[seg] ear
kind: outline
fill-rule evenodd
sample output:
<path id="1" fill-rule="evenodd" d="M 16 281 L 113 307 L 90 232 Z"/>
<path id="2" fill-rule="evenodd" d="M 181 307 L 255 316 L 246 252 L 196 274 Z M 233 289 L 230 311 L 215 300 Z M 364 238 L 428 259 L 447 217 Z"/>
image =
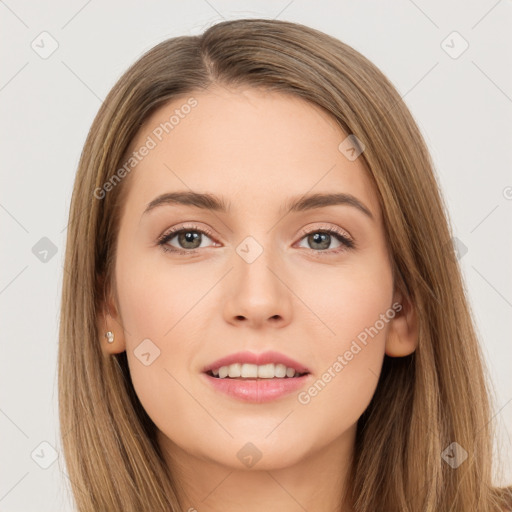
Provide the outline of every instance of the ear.
<path id="1" fill-rule="evenodd" d="M 418 345 L 418 334 L 419 336 L 417 315 L 415 306 L 407 295 L 398 290 L 394 292 L 393 304 L 398 303 L 402 305 L 401 309 L 397 311 L 395 317 L 391 320 L 385 347 L 385 354 L 391 357 L 401 357 L 409 355 L 415 351 Z"/>
<path id="2" fill-rule="evenodd" d="M 115 299 L 109 290 L 105 288 L 105 299 L 100 306 L 97 315 L 97 327 L 102 350 L 104 354 L 109 355 L 120 353 L 126 350 L 126 343 L 123 324 Z M 109 332 L 113 333 L 113 342 L 109 343 L 105 333 Z"/>

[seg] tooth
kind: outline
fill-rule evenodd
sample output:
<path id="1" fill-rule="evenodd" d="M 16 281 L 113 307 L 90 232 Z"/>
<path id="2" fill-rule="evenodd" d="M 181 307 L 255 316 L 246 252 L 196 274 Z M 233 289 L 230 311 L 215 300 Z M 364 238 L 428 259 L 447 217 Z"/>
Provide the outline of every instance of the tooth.
<path id="1" fill-rule="evenodd" d="M 240 363 L 237 363 L 229 365 L 228 371 L 228 375 L 230 378 L 234 378 L 242 376 L 241 375 L 241 365 Z"/>
<path id="2" fill-rule="evenodd" d="M 282 364 L 277 364 L 271 363 L 262 365 L 235 363 L 232 364 L 220 367 L 220 368 L 211 370 L 213 375 L 219 378 L 236 378 L 240 377 L 245 378 L 263 378 L 267 379 L 276 378 L 291 378 L 300 374 L 293 369 Z"/>
<path id="3" fill-rule="evenodd" d="M 275 364 L 272 363 L 268 364 L 262 365 L 257 368 L 259 378 L 274 378 L 274 365 Z"/>
<path id="4" fill-rule="evenodd" d="M 254 364 L 243 364 L 241 368 L 241 377 L 248 378 L 257 378 L 258 376 L 258 366 Z"/>
<path id="5" fill-rule="evenodd" d="M 284 378 L 286 375 L 286 371 L 287 367 L 283 364 L 276 364 L 275 367 L 275 376 L 279 378 Z"/>
<path id="6" fill-rule="evenodd" d="M 286 376 L 289 377 L 294 377 L 295 373 L 295 370 L 292 368 L 287 368 L 286 371 Z"/>

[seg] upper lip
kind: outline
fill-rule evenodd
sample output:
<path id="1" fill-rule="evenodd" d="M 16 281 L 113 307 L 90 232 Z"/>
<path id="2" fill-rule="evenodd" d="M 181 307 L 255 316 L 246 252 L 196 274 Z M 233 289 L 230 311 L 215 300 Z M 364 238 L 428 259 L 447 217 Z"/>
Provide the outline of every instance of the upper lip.
<path id="1" fill-rule="evenodd" d="M 231 354 L 225 357 L 219 359 L 205 366 L 202 371 L 205 373 L 211 370 L 218 369 L 223 366 L 228 366 L 235 363 L 246 363 L 250 364 L 261 365 L 273 363 L 278 364 L 283 364 L 287 367 L 293 368 L 297 373 L 310 373 L 306 366 L 285 355 L 275 351 L 268 351 L 261 353 L 256 353 L 245 351 Z"/>

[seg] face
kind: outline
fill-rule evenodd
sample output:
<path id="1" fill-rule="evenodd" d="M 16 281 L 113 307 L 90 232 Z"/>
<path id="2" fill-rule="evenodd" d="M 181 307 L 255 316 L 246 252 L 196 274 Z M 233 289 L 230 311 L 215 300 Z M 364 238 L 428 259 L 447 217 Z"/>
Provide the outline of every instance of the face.
<path id="1" fill-rule="evenodd" d="M 362 159 L 351 157 L 347 136 L 330 116 L 316 106 L 297 97 L 249 88 L 229 89 L 218 87 L 177 99 L 156 111 L 144 124 L 130 147 L 141 159 L 126 179 L 129 187 L 120 224 L 115 272 L 116 301 L 110 313 L 118 322 L 108 327 L 116 333 L 116 343 L 107 349 L 112 352 L 126 350 L 133 384 L 141 403 L 158 428 L 159 439 L 169 453 L 189 453 L 203 460 L 239 468 L 244 466 L 244 455 L 259 456 L 258 469 L 286 467 L 342 440 L 353 439 L 356 423 L 374 395 L 386 347 L 386 340 L 398 320 L 391 267 L 377 196 Z M 285 364 L 288 357 L 310 372 L 301 377 L 247 379 L 221 379 L 202 372 L 220 359 L 240 351 L 258 355 L 272 350 L 269 358 L 246 361 Z M 217 198 L 227 209 L 205 209 L 197 198 L 187 204 L 159 199 L 148 208 L 161 195 L 176 192 L 208 194 Z M 304 199 L 314 194 L 339 194 L 339 202 L 321 205 Z M 293 203 L 302 199 L 304 208 L 290 208 Z"/>

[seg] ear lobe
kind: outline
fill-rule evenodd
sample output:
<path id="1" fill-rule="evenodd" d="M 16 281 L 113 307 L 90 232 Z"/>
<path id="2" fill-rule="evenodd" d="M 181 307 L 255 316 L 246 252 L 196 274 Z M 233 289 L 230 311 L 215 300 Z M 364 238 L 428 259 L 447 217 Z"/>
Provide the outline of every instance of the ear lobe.
<path id="1" fill-rule="evenodd" d="M 99 340 L 102 350 L 106 355 L 110 355 L 120 353 L 126 350 L 126 343 L 122 321 L 117 308 L 109 293 L 108 295 L 110 299 L 103 303 L 97 316 L 97 327 L 99 335 Z M 109 342 L 106 333 L 110 331 L 113 335 L 113 341 Z"/>
<path id="2" fill-rule="evenodd" d="M 416 349 L 418 345 L 418 337 L 419 333 L 416 309 L 409 297 L 405 296 L 398 292 L 395 295 L 396 302 L 402 303 L 402 308 L 391 321 L 385 346 L 385 354 L 391 357 L 403 357 L 412 354 Z"/>

